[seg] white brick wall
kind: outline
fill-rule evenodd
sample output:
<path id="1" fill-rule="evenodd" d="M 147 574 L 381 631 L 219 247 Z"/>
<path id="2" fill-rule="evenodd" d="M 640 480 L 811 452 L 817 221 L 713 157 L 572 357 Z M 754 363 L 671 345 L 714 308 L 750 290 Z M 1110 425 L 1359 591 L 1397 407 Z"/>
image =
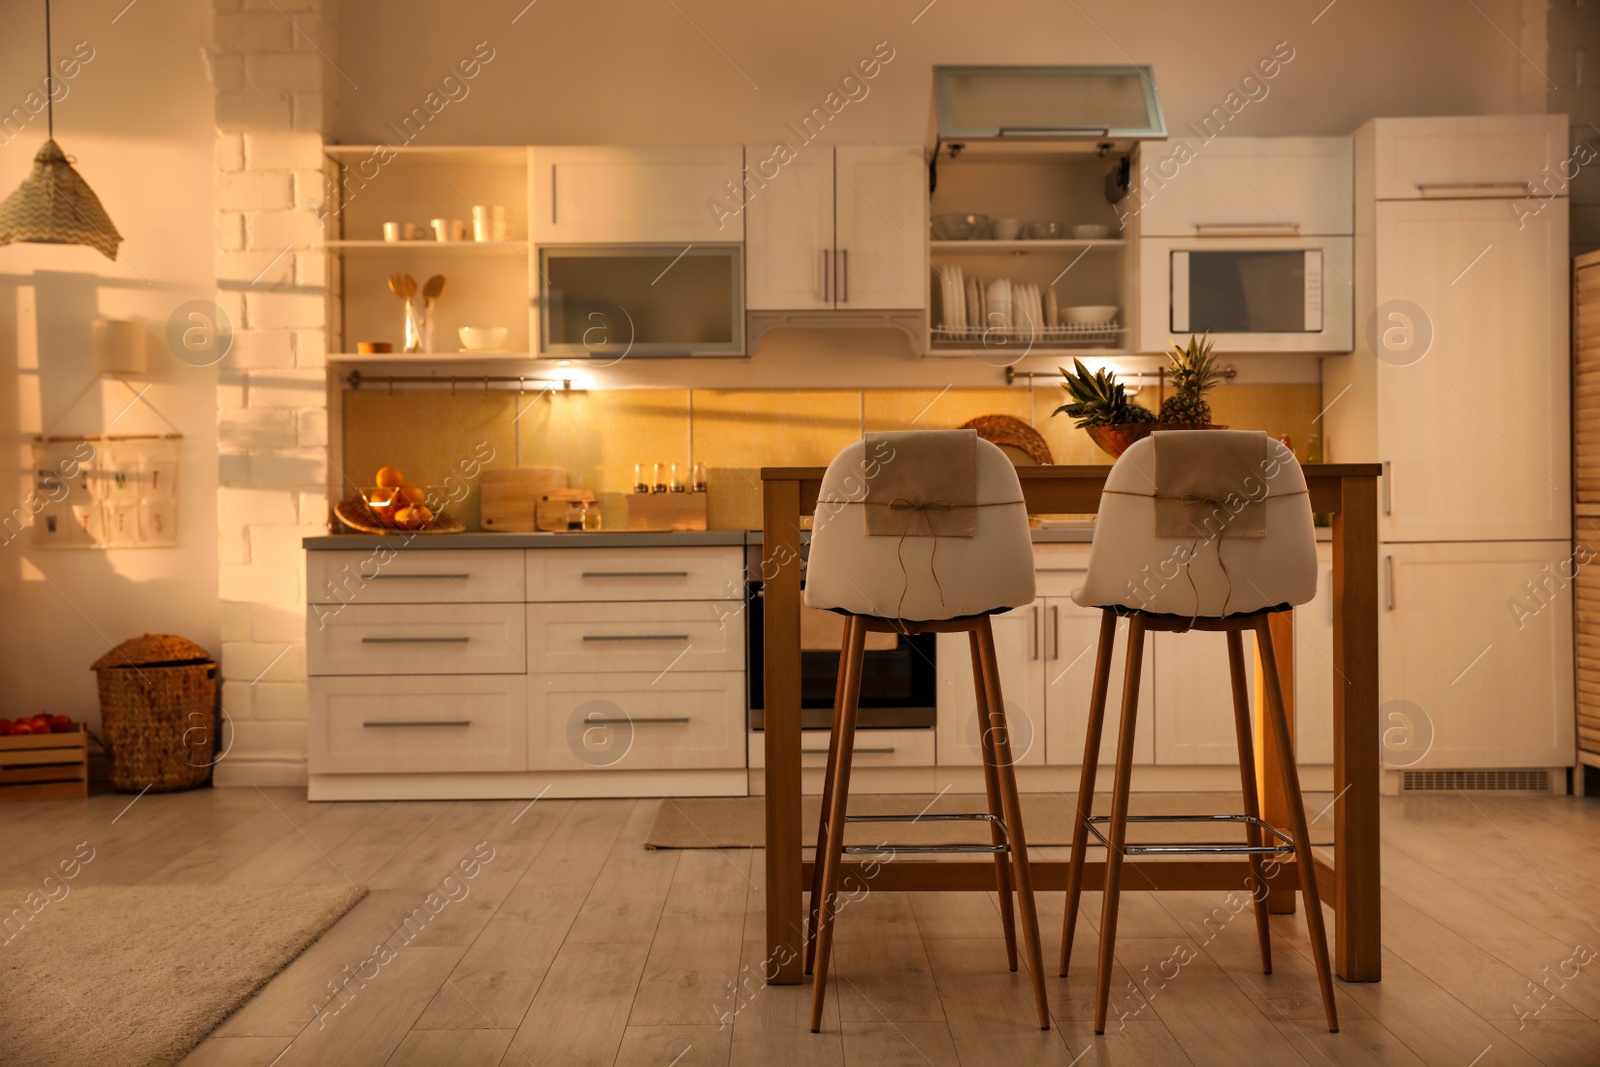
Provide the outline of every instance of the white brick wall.
<path id="1" fill-rule="evenodd" d="M 327 445 L 324 234 L 314 210 L 322 191 L 322 87 L 336 74 L 316 48 L 322 44 L 322 0 L 215 0 L 216 166 L 218 302 L 235 322 L 234 343 L 218 374 L 219 463 L 218 520 L 224 710 L 234 725 L 233 748 L 216 772 L 219 785 L 304 780 L 306 708 L 304 536 L 325 530 Z"/>

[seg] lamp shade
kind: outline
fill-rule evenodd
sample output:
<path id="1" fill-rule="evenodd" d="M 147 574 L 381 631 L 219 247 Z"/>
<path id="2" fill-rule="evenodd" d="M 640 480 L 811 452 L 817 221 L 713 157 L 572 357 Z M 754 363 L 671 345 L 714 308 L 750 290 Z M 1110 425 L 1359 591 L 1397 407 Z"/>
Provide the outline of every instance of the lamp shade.
<path id="1" fill-rule="evenodd" d="M 114 261 L 122 238 L 94 193 L 73 167 L 54 140 L 45 142 L 35 157 L 32 172 L 0 206 L 0 245 L 15 243 L 76 244 L 95 248 Z"/>

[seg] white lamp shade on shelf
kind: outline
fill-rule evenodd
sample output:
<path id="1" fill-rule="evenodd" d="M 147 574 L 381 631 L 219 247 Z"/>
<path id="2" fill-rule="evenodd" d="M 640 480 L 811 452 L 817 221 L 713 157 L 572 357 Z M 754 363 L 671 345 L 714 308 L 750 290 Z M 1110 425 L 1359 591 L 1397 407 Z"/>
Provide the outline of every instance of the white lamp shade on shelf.
<path id="1" fill-rule="evenodd" d="M 93 323 L 92 334 L 93 364 L 96 375 L 120 374 L 141 375 L 146 371 L 146 326 L 143 322 L 123 320 L 98 320 Z"/>

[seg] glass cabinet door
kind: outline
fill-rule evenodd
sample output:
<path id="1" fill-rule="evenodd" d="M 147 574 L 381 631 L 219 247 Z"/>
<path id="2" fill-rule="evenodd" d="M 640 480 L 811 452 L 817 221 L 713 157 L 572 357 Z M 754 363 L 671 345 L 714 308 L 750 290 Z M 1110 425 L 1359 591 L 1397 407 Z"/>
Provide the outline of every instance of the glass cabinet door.
<path id="1" fill-rule="evenodd" d="M 742 250 L 740 245 L 693 245 L 683 248 L 676 246 L 595 246 L 549 247 L 540 249 L 540 354 L 570 358 L 640 356 L 744 355 L 744 323 Z"/>
<path id="2" fill-rule="evenodd" d="M 1166 127 L 1149 67 L 1131 65 L 1023 67 L 943 66 L 934 69 L 939 134 L 944 140 L 1010 138 L 1165 138 Z"/>

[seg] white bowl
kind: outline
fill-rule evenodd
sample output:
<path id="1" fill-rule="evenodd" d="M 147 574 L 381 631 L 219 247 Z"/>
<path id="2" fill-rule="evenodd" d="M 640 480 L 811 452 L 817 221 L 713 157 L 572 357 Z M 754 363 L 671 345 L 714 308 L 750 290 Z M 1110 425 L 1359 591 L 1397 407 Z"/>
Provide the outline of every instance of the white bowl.
<path id="1" fill-rule="evenodd" d="M 1109 238 L 1111 234 L 1111 226 L 1103 224 L 1080 224 L 1072 227 L 1072 233 L 1075 240 L 1101 240 Z"/>
<path id="2" fill-rule="evenodd" d="M 463 326 L 457 332 L 464 348 L 474 351 L 485 351 L 503 348 L 508 336 L 508 328 L 499 326 Z"/>
<path id="3" fill-rule="evenodd" d="M 1113 322 L 1119 309 L 1117 305 L 1091 305 L 1089 306 L 1074 306 L 1061 308 L 1061 314 L 1067 325 L 1098 325 Z"/>

